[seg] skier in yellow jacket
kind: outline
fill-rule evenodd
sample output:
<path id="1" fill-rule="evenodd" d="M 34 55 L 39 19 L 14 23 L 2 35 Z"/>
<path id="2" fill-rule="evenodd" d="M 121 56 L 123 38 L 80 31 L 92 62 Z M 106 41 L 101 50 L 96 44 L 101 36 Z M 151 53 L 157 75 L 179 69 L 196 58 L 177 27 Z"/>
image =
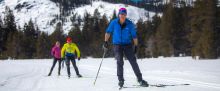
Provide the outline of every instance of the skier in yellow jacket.
<path id="1" fill-rule="evenodd" d="M 79 61 L 80 59 L 80 52 L 76 44 L 74 43 L 72 43 L 72 39 L 69 37 L 68 36 L 66 42 L 68 42 L 64 44 L 61 51 L 61 57 L 64 61 L 65 60 L 67 68 L 68 75 L 69 79 L 71 74 L 70 71 L 70 61 L 71 61 L 74 68 L 77 76 L 79 77 L 83 77 L 79 74 L 78 67 L 77 69 L 75 58 L 77 57 Z"/>

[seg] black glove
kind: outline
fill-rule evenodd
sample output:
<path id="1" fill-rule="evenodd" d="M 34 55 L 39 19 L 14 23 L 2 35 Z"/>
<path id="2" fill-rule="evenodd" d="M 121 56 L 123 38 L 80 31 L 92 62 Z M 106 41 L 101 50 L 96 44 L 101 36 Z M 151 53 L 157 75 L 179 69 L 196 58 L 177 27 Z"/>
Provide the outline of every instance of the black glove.
<path id="1" fill-rule="evenodd" d="M 137 51 L 137 46 L 134 46 L 134 52 L 136 55 Z"/>
<path id="2" fill-rule="evenodd" d="M 108 42 L 106 40 L 103 45 L 103 49 L 108 49 Z"/>
<path id="3" fill-rule="evenodd" d="M 80 61 L 80 57 L 78 57 L 78 61 Z"/>

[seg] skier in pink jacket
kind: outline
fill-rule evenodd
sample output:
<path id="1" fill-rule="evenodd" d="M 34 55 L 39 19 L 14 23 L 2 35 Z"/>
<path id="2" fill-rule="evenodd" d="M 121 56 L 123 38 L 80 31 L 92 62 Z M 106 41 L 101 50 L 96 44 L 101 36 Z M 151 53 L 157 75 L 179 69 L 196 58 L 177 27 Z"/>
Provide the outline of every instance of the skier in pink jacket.
<path id="1" fill-rule="evenodd" d="M 48 75 L 49 76 L 51 76 L 51 74 L 53 70 L 53 69 L 55 66 L 58 60 L 59 64 L 58 71 L 58 75 L 60 75 L 61 65 L 61 60 L 62 62 L 61 57 L 61 50 L 59 41 L 57 41 L 53 48 L 52 47 L 51 54 L 54 58 L 52 66 Z"/>

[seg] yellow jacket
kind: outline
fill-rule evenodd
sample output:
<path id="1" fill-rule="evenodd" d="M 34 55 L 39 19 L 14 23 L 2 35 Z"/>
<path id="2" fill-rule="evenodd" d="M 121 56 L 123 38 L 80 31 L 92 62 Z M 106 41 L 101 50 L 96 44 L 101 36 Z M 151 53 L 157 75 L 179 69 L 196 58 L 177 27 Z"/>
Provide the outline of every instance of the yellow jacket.
<path id="1" fill-rule="evenodd" d="M 67 53 L 70 54 L 68 53 L 73 54 L 75 55 L 76 53 L 74 52 L 77 52 L 77 57 L 80 57 L 80 52 L 76 44 L 74 43 L 65 43 L 63 47 L 62 46 L 61 54 L 61 58 L 65 58 L 64 57 Z"/>

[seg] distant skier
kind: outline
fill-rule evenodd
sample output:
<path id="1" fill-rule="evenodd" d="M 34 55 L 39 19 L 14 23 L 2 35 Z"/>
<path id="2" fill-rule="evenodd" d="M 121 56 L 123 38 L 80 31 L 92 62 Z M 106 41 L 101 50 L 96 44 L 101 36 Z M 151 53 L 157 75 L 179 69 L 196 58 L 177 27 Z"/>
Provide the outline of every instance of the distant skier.
<path id="1" fill-rule="evenodd" d="M 124 61 L 123 60 L 123 55 L 124 53 L 130 63 L 137 78 L 137 80 L 141 86 L 149 87 L 147 86 L 149 86 L 147 82 L 142 78 L 142 74 L 140 71 L 138 64 L 137 64 L 135 55 L 137 51 L 138 41 L 135 26 L 130 20 L 126 19 L 127 14 L 127 10 L 124 8 L 120 8 L 118 16 L 120 18 L 117 18 L 111 21 L 107 29 L 105 34 L 105 38 L 103 46 L 104 48 L 108 48 L 108 41 L 111 35 L 112 35 L 112 39 L 114 47 L 114 51 L 115 57 L 117 61 L 117 74 L 119 82 L 118 85 L 121 87 L 119 88 L 123 87 L 124 83 L 123 70 Z M 132 39 L 134 43 L 134 48 L 132 45 L 132 41 L 131 41 Z"/>
<path id="2" fill-rule="evenodd" d="M 51 76 L 51 74 L 53 70 L 53 69 L 55 66 L 58 60 L 59 64 L 58 71 L 58 75 L 60 75 L 61 63 L 62 59 L 61 61 L 61 53 L 60 44 L 58 40 L 54 46 L 51 51 L 51 55 L 53 56 L 53 63 L 49 73 L 48 76 Z"/>
<path id="3" fill-rule="evenodd" d="M 68 75 L 69 78 L 71 74 L 70 71 L 70 61 L 71 61 L 74 68 L 77 76 L 80 77 L 82 77 L 80 73 L 79 75 L 78 67 L 77 69 L 75 58 L 79 58 L 77 59 L 80 60 L 80 52 L 76 44 L 74 43 L 72 43 L 72 39 L 69 37 L 68 36 L 66 42 L 68 42 L 64 44 L 61 51 L 61 58 L 64 59 L 65 59 L 67 69 Z"/>

